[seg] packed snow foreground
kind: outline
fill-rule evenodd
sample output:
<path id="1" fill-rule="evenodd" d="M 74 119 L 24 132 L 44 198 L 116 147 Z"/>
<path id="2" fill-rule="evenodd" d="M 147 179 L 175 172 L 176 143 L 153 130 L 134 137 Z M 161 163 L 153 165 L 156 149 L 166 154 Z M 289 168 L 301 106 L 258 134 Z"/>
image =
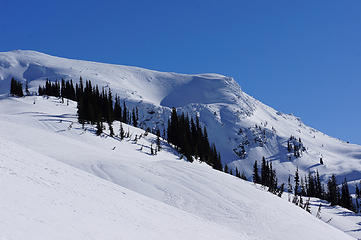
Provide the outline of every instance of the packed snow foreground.
<path id="1" fill-rule="evenodd" d="M 115 137 L 110 137 L 107 130 L 100 136 L 96 136 L 94 126 L 85 125 L 84 130 L 77 120 L 75 102 L 36 96 L 17 98 L 3 96 L 0 100 L 0 213 L 0 239 L 140 239 L 248 239 L 253 240 L 268 239 L 353 239 L 360 236 L 359 217 L 344 209 L 322 210 L 320 219 L 308 213 L 299 207 L 262 189 L 254 184 L 216 170 L 203 163 L 185 161 L 163 140 L 161 144 L 162 149 L 155 155 L 150 155 L 150 147 L 157 141 L 155 136 L 140 129 L 123 124 L 123 128 L 131 135 L 121 140 Z M 119 133 L 120 122 L 114 122 L 114 132 Z M 351 215 L 346 221 L 340 221 L 341 215 Z M 338 229 L 324 222 L 334 223 Z M 142 137 L 134 142 L 135 135 Z"/>

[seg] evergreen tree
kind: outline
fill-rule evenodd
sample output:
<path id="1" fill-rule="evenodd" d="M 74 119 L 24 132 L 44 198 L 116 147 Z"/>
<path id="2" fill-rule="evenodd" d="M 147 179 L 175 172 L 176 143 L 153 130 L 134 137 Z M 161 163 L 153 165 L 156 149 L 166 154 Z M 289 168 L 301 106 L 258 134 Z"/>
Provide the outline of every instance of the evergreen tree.
<path id="1" fill-rule="evenodd" d="M 132 116 L 133 126 L 136 127 L 138 126 L 138 122 L 134 108 L 132 110 Z"/>
<path id="2" fill-rule="evenodd" d="M 260 183 L 260 179 L 258 171 L 258 165 L 256 160 L 253 166 L 253 182 L 256 183 Z"/>
<path id="3" fill-rule="evenodd" d="M 157 150 L 160 151 L 161 147 L 160 135 L 160 131 L 158 128 L 156 132 L 157 139 L 156 140 Z"/>
<path id="4" fill-rule="evenodd" d="M 114 135 L 114 131 L 112 126 L 112 122 L 108 121 L 108 123 L 110 135 L 112 138 Z"/>
<path id="5" fill-rule="evenodd" d="M 331 206 L 337 205 L 339 197 L 338 198 L 339 192 L 339 190 L 336 182 L 336 178 L 335 175 L 332 175 L 328 182 L 327 186 L 328 188 L 327 199 L 331 204 Z"/>
<path id="6" fill-rule="evenodd" d="M 269 181 L 269 168 L 266 162 L 265 157 L 262 158 L 261 169 L 261 184 L 265 186 L 268 186 L 269 184 L 268 179 Z"/>
<path id="7" fill-rule="evenodd" d="M 316 172 L 315 187 L 315 195 L 317 198 L 321 198 L 322 200 L 323 196 L 323 193 L 322 186 L 318 170 Z"/>
<path id="8" fill-rule="evenodd" d="M 239 178 L 240 178 L 240 171 L 239 173 L 237 166 L 235 170 L 235 176 Z"/>
<path id="9" fill-rule="evenodd" d="M 306 190 L 305 183 L 302 177 L 300 181 L 301 183 L 301 190 L 300 195 L 302 196 L 306 196 Z"/>
<path id="10" fill-rule="evenodd" d="M 22 97 L 24 96 L 23 91 L 23 86 L 21 82 L 16 80 L 13 78 L 11 79 L 10 90 L 10 95 L 15 96 Z"/>
<path id="11" fill-rule="evenodd" d="M 96 130 L 96 134 L 97 136 L 101 135 L 101 134 L 103 131 L 103 126 L 101 121 L 98 121 L 97 123 Z"/>
<path id="12" fill-rule="evenodd" d="M 316 196 L 316 192 L 315 181 L 313 176 L 311 172 L 309 172 L 308 177 L 308 188 L 307 195 L 310 197 L 314 197 Z"/>
<path id="13" fill-rule="evenodd" d="M 278 190 L 278 194 L 277 192 L 278 197 L 282 197 L 282 195 L 284 191 L 284 184 L 283 182 Z"/>
<path id="14" fill-rule="evenodd" d="M 292 147 L 289 140 L 287 142 L 287 148 L 288 152 L 291 152 L 292 151 Z"/>
<path id="15" fill-rule="evenodd" d="M 124 139 L 125 135 L 125 133 L 121 122 L 120 125 L 120 131 L 119 135 L 122 141 Z"/>
<path id="16" fill-rule="evenodd" d="M 120 104 L 120 100 L 119 96 L 116 95 L 115 98 L 114 109 L 113 116 L 114 114 L 114 119 L 118 121 L 122 121 L 122 110 Z"/>
<path id="17" fill-rule="evenodd" d="M 224 171 L 225 173 L 229 173 L 229 169 L 227 164 L 225 164 Z"/>
<path id="18" fill-rule="evenodd" d="M 310 204 L 310 197 L 309 197 L 306 202 L 304 206 L 304 208 L 307 212 L 311 213 Z"/>
<path id="19" fill-rule="evenodd" d="M 299 186 L 300 178 L 299 180 L 298 166 L 295 173 L 294 180 L 295 184 L 294 191 L 295 196 L 297 196 L 299 192 Z"/>
<path id="20" fill-rule="evenodd" d="M 218 154 L 214 153 L 216 154 L 214 161 L 214 163 L 212 167 L 217 170 L 222 171 L 223 168 L 220 155 L 218 152 Z"/>
<path id="21" fill-rule="evenodd" d="M 247 178 L 244 171 L 242 171 L 242 175 L 241 173 L 240 178 L 246 181 L 247 181 Z"/>
<path id="22" fill-rule="evenodd" d="M 343 207 L 348 209 L 354 211 L 354 207 L 353 205 L 351 196 L 349 192 L 348 184 L 346 178 L 345 178 L 343 184 L 342 182 L 341 195 L 340 203 L 339 204 Z"/>

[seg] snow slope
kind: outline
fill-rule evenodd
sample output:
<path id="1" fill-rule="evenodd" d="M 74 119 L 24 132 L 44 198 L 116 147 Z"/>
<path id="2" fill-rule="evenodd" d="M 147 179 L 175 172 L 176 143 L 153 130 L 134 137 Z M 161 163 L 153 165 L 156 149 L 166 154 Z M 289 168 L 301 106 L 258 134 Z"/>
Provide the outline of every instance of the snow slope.
<path id="1" fill-rule="evenodd" d="M 218 225 L 165 204 L 154 200 L 99 178 L 63 164 L 42 154 L 0 137 L 0 173 L 1 193 L 0 208 L 1 212 L 0 229 L 0 239 L 7 239 L 107 239 L 223 239 L 248 239 L 247 237 L 228 228 Z"/>
<path id="2" fill-rule="evenodd" d="M 144 131 L 124 124 L 125 131 L 131 131 L 131 137 L 122 141 L 109 137 L 106 133 L 99 137 L 94 134 L 94 127 L 88 125 L 84 131 L 76 120 L 76 105 L 73 101 L 68 105 L 54 98 L 34 97 L 0 99 L 0 181 L 1 185 L 0 210 L 2 214 L 0 221 L 0 238 L 11 239 L 196 239 L 300 239 L 353 239 L 352 237 L 316 218 L 300 208 L 265 191 L 257 189 L 253 184 L 214 170 L 205 164 L 187 162 L 179 158 L 170 146 L 162 141 L 162 150 L 155 156 L 150 155 L 150 146 L 156 139 L 151 133 L 144 137 Z M 348 233 L 356 237 L 361 237 L 358 231 Z M 115 132 L 119 132 L 119 123 L 115 123 Z M 132 139 L 142 134 L 142 138 L 137 141 Z"/>
<path id="3" fill-rule="evenodd" d="M 281 113 L 265 105 L 243 92 L 238 84 L 232 78 L 216 74 L 202 74 L 192 75 L 160 72 L 134 67 L 107 64 L 53 57 L 39 52 L 18 50 L 9 52 L 0 53 L 0 93 L 7 93 L 11 77 L 21 80 L 27 80 L 34 91 L 47 77 L 51 80 L 71 79 L 77 82 L 80 76 L 100 86 L 109 87 L 131 106 L 137 106 L 140 110 L 140 126 L 144 128 L 157 126 L 161 129 L 164 128 L 170 113 L 170 107 L 177 107 L 178 112 L 187 112 L 192 116 L 199 115 L 202 124 L 207 125 L 210 140 L 216 143 L 217 148 L 221 153 L 223 162 L 233 168 L 237 167 L 245 172 L 247 176 L 251 178 L 252 166 L 255 160 L 261 160 L 263 156 L 272 163 L 277 172 L 280 182 L 286 182 L 289 175 L 294 173 L 298 165 L 302 176 L 310 171 L 319 171 L 324 183 L 332 173 L 337 174 L 339 183 L 345 177 L 353 184 L 361 179 L 361 147 L 328 136 L 303 124 L 300 119 L 292 115 Z M 300 158 L 296 158 L 287 151 L 287 141 L 291 135 L 301 139 L 305 150 Z M 243 148 L 245 152 L 244 157 L 239 154 Z M 325 165 L 320 164 L 321 156 Z"/>

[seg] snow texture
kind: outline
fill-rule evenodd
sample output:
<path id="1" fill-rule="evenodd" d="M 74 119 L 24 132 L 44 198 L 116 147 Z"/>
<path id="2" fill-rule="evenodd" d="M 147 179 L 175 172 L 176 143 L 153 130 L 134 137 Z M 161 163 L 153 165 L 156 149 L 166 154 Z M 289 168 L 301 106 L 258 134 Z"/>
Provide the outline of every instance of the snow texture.
<path id="1" fill-rule="evenodd" d="M 22 98 L 3 97 L 0 101 L 0 193 L 0 239 L 78 239 L 248 239 L 252 240 L 285 239 L 355 239 L 351 236 L 360 237 L 359 216 L 347 217 L 348 221 L 336 220 L 332 222 L 335 228 L 285 200 L 274 195 L 251 183 L 212 169 L 206 164 L 196 162 L 190 163 L 182 160 L 166 142 L 162 141 L 162 150 L 156 155 L 150 155 L 150 146 L 157 140 L 155 136 L 137 128 L 123 124 L 123 128 L 131 133 L 131 137 L 122 140 L 108 136 L 108 129 L 100 136 L 95 136 L 95 127 L 87 124 L 83 130 L 76 118 L 76 102 L 62 103 L 59 99 L 33 96 Z M 115 133 L 119 132 L 120 123 L 115 121 L 114 127 Z M 143 137 L 135 141 L 135 135 Z M 327 220 L 330 215 L 321 215 Z M 326 212 L 332 216 L 338 213 Z M 340 230 L 347 230 L 348 235 Z"/>
<path id="2" fill-rule="evenodd" d="M 304 125 L 300 119 L 290 114 L 281 113 L 265 105 L 243 92 L 238 84 L 233 78 L 215 74 L 197 74 L 193 75 L 172 73 L 154 71 L 141 68 L 67 59 L 32 51 L 17 50 L 9 52 L 0 53 L 0 93 L 8 94 L 11 76 L 23 81 L 28 81 L 32 91 L 36 91 L 39 84 L 43 84 L 46 78 L 53 81 L 63 79 L 78 82 L 80 77 L 102 87 L 110 88 L 124 100 L 131 107 L 137 106 L 140 110 L 140 127 L 144 128 L 156 126 L 161 129 L 165 128 L 172 107 L 177 107 L 177 112 L 185 112 L 194 117 L 198 115 L 202 124 L 207 126 L 210 130 L 208 134 L 210 139 L 221 153 L 223 163 L 228 164 L 231 169 L 240 168 L 250 179 L 252 172 L 252 166 L 255 160 L 260 161 L 264 155 L 277 171 L 279 182 L 286 182 L 289 175 L 293 175 L 298 165 L 301 176 L 318 170 L 324 184 L 332 174 L 336 174 L 339 184 L 346 177 L 350 184 L 352 193 L 356 184 L 361 178 L 361 147 L 328 136 L 310 127 Z M 299 158 L 294 157 L 293 153 L 287 152 L 287 140 L 293 135 L 297 141 L 300 137 L 304 148 Z M 320 157 L 325 164 L 320 164 Z"/>

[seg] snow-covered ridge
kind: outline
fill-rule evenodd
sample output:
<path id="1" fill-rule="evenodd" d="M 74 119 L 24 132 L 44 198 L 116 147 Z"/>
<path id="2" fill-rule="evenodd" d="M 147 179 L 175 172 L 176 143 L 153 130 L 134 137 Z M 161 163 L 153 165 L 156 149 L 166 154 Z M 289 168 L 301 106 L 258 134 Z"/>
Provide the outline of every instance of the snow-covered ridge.
<path id="1" fill-rule="evenodd" d="M 109 86 L 123 98 L 127 98 L 135 100 L 142 100 L 163 106 L 174 107 L 184 106 L 190 103 L 201 103 L 206 104 L 222 102 L 233 103 L 243 96 L 238 85 L 232 78 L 223 76 L 218 74 L 197 74 L 193 75 L 162 72 L 144 69 L 143 68 L 93 62 L 67 59 L 53 56 L 33 51 L 27 51 L 18 50 L 5 53 L 0 53 L 0 79 L 5 81 L 0 83 L 0 94 L 8 91 L 9 80 L 14 77 L 20 80 L 29 81 L 31 86 L 37 87 L 38 82 L 31 84 L 31 82 L 48 78 L 51 80 L 69 79 L 78 80 L 80 76 L 91 81 L 100 86 Z"/>
<path id="2" fill-rule="evenodd" d="M 72 79 L 77 82 L 80 77 L 91 80 L 93 84 L 109 87 L 131 106 L 137 106 L 140 110 L 140 126 L 164 128 L 170 113 L 170 107 L 177 107 L 178 111 L 188 112 L 192 116 L 199 115 L 201 123 L 207 126 L 210 140 L 216 143 L 217 148 L 221 153 L 223 163 L 233 168 L 244 170 L 247 176 L 251 177 L 254 160 L 261 160 L 263 156 L 272 163 L 277 172 L 280 182 L 286 182 L 289 174 L 293 174 L 298 165 L 302 175 L 312 171 L 319 171 L 324 182 L 334 172 L 339 178 L 339 183 L 345 176 L 350 181 L 358 181 L 361 177 L 361 146 L 347 143 L 328 136 L 303 124 L 300 119 L 292 115 L 284 114 L 260 102 L 243 92 L 238 84 L 233 78 L 215 74 L 197 74 L 193 75 L 161 72 L 141 68 L 68 59 L 46 55 L 38 52 L 17 50 L 9 52 L 0 53 L 0 93 L 8 93 L 10 81 L 12 76 L 19 80 L 27 80 L 34 91 L 48 78 L 51 80 Z M 291 135 L 297 139 L 301 138 L 305 150 L 298 159 L 287 151 L 287 141 Z M 325 165 L 319 164 L 321 156 Z"/>

